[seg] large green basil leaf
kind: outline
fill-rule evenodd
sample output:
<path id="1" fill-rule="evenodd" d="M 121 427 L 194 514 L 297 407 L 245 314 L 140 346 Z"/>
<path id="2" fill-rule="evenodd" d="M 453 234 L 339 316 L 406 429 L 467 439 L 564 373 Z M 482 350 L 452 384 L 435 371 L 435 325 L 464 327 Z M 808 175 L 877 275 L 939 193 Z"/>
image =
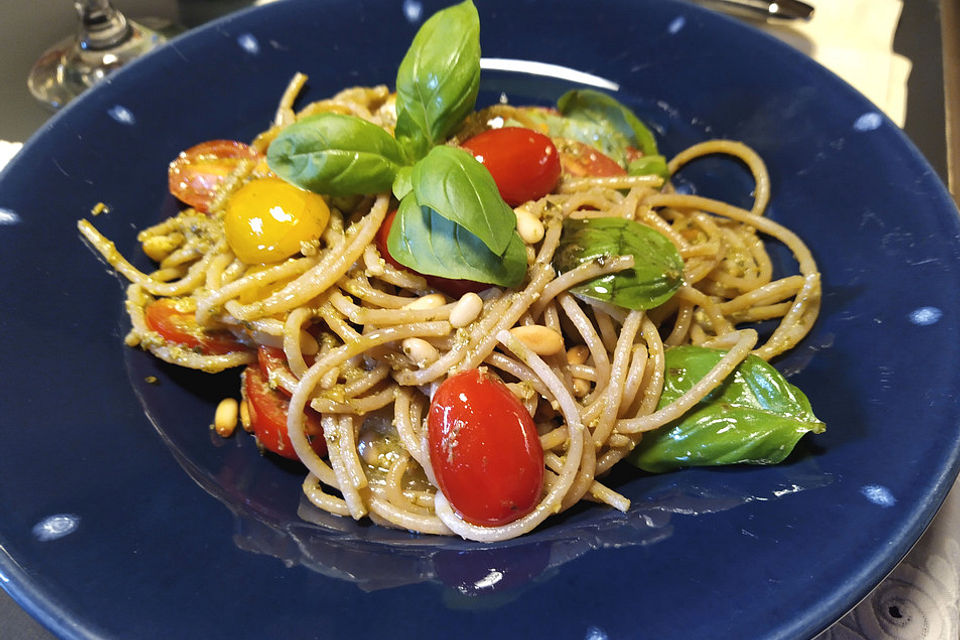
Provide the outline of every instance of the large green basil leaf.
<path id="1" fill-rule="evenodd" d="M 412 162 L 423 157 L 432 146 L 442 143 L 474 108 L 479 88 L 480 66 L 479 22 L 477 10 L 470 0 L 437 12 L 423 24 L 399 67 L 396 84 L 397 92 L 396 106 L 397 114 L 396 136 Z"/>
<path id="2" fill-rule="evenodd" d="M 594 260 L 629 255 L 634 256 L 634 266 L 629 269 L 599 277 L 579 285 L 573 289 L 576 293 L 631 309 L 650 309 L 666 302 L 682 284 L 684 263 L 674 245 L 663 235 L 651 228 L 631 220 L 615 218 L 568 219 L 564 220 L 560 244 L 554 256 L 553 264 L 561 272 L 570 270 L 581 264 Z"/>
<path id="3" fill-rule="evenodd" d="M 419 204 L 414 193 L 409 193 L 400 203 L 396 217 L 391 227 L 387 244 L 390 255 L 400 263 L 422 274 L 494 284 L 506 287 L 516 287 L 521 283 L 526 272 L 527 263 L 525 246 L 519 235 L 514 232 L 503 253 L 498 255 L 490 250 L 483 241 L 466 229 L 428 207 Z"/>
<path id="4" fill-rule="evenodd" d="M 395 139 L 382 128 L 357 117 L 332 113 L 321 113 L 303 119 L 283 129 L 268 149 L 267 158 L 270 168 L 283 179 L 305 189 L 332 196 L 379 193 L 390 189 L 397 171 L 404 163 L 403 153 Z"/>
<path id="5" fill-rule="evenodd" d="M 630 141 L 632 145 L 648 156 L 658 154 L 655 138 L 650 130 L 631 110 L 609 95 L 589 89 L 567 91 L 557 102 L 558 109 L 563 116 L 573 119 L 611 126 Z"/>
<path id="6" fill-rule="evenodd" d="M 806 432 L 821 433 L 826 427 L 813 413 L 809 401 L 799 389 L 792 385 L 774 368 L 759 357 L 751 355 L 717 388 L 681 418 L 654 431 L 647 433 L 627 459 L 637 467 L 650 472 L 662 472 L 684 467 L 742 463 L 774 464 L 782 461 Z M 710 371 L 724 355 L 724 351 L 692 346 L 680 346 L 667 350 L 665 385 L 659 404 L 660 409 L 679 398 Z"/>
<path id="7" fill-rule="evenodd" d="M 488 170 L 467 151 L 449 146 L 439 146 L 431 149 L 427 156 L 414 165 L 411 177 L 413 191 L 419 204 L 430 208 L 442 216 L 463 227 L 477 237 L 496 255 L 502 254 L 515 235 L 516 216 L 512 208 L 503 201 L 496 184 Z"/>

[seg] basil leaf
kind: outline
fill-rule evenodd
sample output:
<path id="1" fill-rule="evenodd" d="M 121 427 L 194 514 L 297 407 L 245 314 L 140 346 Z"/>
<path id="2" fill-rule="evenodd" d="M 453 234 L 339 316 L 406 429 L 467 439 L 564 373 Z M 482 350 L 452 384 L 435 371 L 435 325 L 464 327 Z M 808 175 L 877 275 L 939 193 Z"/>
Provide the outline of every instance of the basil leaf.
<path id="1" fill-rule="evenodd" d="M 553 264 L 560 271 L 568 271 L 588 261 L 626 255 L 634 256 L 634 267 L 596 278 L 573 288 L 576 293 L 631 309 L 650 309 L 666 302 L 682 284 L 684 263 L 674 245 L 663 235 L 651 228 L 631 220 L 612 218 L 568 219 L 564 220 L 560 244 L 554 256 Z"/>
<path id="2" fill-rule="evenodd" d="M 378 193 L 389 190 L 398 170 L 404 163 L 403 153 L 395 139 L 382 128 L 357 117 L 332 113 L 321 113 L 303 119 L 285 128 L 270 145 L 267 155 L 268 165 L 278 176 L 302 188 L 331 196 Z"/>
<path id="3" fill-rule="evenodd" d="M 608 122 L 566 117 L 539 107 L 524 109 L 524 114 L 530 120 L 539 125 L 538 129 L 552 138 L 563 138 L 581 142 L 601 151 L 623 167 L 627 166 L 628 149 L 631 145 L 631 141 Z M 521 122 L 509 118 L 504 125 L 511 126 L 524 126 Z"/>
<path id="4" fill-rule="evenodd" d="M 432 148 L 428 155 L 414 165 L 411 179 L 417 202 L 422 206 L 429 207 L 442 216 L 463 227 L 477 237 L 496 255 L 502 254 L 515 235 L 516 216 L 512 208 L 503 201 L 496 184 L 488 170 L 466 150 L 448 146 L 440 146 Z"/>
<path id="5" fill-rule="evenodd" d="M 822 433 L 826 426 L 813 414 L 809 401 L 799 389 L 789 383 L 777 370 L 757 356 L 751 355 L 737 367 L 728 379 L 681 418 L 655 431 L 647 433 L 627 459 L 642 470 L 656 473 L 683 467 L 742 463 L 774 464 L 782 461 L 806 432 Z M 702 378 L 724 355 L 724 351 L 692 346 L 681 346 L 667 350 L 665 384 L 659 405 L 660 409 L 678 398 Z"/>
<path id="6" fill-rule="evenodd" d="M 397 115 L 396 136 L 412 161 L 422 158 L 432 146 L 442 143 L 474 108 L 479 88 L 480 66 L 479 19 L 476 8 L 470 0 L 437 12 L 423 24 L 399 67 L 396 84 L 397 92 L 396 105 Z"/>
<path id="7" fill-rule="evenodd" d="M 402 200 L 405 196 L 413 190 L 412 179 L 412 167 L 408 166 L 403 166 L 397 172 L 392 187 L 393 195 L 398 201 Z"/>
<path id="8" fill-rule="evenodd" d="M 517 287 L 522 281 L 527 268 L 525 244 L 515 232 L 501 256 L 492 252 L 477 236 L 428 207 L 419 205 L 414 194 L 410 192 L 401 202 L 387 241 L 389 253 L 398 262 L 420 273 L 448 278 L 495 284 L 506 287 Z"/>
<path id="9" fill-rule="evenodd" d="M 627 168 L 628 174 L 633 176 L 646 175 L 657 175 L 665 178 L 669 178 L 669 172 L 667 167 L 666 160 L 663 155 L 652 155 L 648 156 L 643 156 L 630 161 Z"/>
<path id="10" fill-rule="evenodd" d="M 569 118 L 610 125 L 624 136 L 638 149 L 648 156 L 658 154 L 655 138 L 652 133 L 632 111 L 609 95 L 594 90 L 583 89 L 569 91 L 558 100 L 557 105 L 561 114 Z"/>

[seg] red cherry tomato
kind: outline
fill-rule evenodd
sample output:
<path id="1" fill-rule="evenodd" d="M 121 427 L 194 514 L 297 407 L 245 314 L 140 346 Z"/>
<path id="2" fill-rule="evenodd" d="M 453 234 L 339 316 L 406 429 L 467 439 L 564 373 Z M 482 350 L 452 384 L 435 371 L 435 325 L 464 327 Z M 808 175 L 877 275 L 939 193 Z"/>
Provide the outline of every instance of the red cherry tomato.
<path id="1" fill-rule="evenodd" d="M 170 164 L 168 170 L 169 191 L 176 198 L 202 212 L 207 212 L 215 192 L 224 179 L 244 161 L 249 160 L 256 162 L 262 158 L 261 154 L 253 148 L 240 142 L 228 140 L 213 140 L 198 144 L 182 152 Z"/>
<path id="2" fill-rule="evenodd" d="M 224 330 L 211 330 L 200 327 L 197 323 L 193 313 L 179 311 L 172 300 L 162 297 L 149 304 L 145 310 L 145 324 L 153 331 L 158 332 L 165 340 L 196 351 L 204 355 L 220 355 L 245 350 L 246 348 L 233 334 Z"/>
<path id="3" fill-rule="evenodd" d="M 390 255 L 387 244 L 389 233 L 397 213 L 396 209 L 392 210 L 387 215 L 377 233 L 375 240 L 378 249 L 382 257 L 389 263 L 396 268 L 413 272 L 424 277 L 427 281 L 428 285 L 455 298 L 459 298 L 469 292 L 479 293 L 493 285 L 466 280 L 450 279 L 431 275 L 421 274 L 399 263 Z"/>
<path id="4" fill-rule="evenodd" d="M 598 150 L 584 143 L 574 140 L 564 140 L 558 143 L 560 161 L 564 172 L 575 177 L 609 177 L 626 175 L 626 171 L 621 165 L 611 158 Z"/>
<path id="5" fill-rule="evenodd" d="M 515 207 L 524 202 L 537 199 L 553 191 L 561 174 L 560 159 L 556 148 L 550 138 L 530 129 L 519 127 L 505 127 L 485 131 L 465 141 L 462 146 L 471 152 L 491 173 L 504 200 L 510 205 Z"/>
<path id="6" fill-rule="evenodd" d="M 534 422 L 524 407 L 503 382 L 486 371 L 473 369 L 450 376 L 437 389 L 432 400 L 428 417 L 428 438 L 431 463 L 438 486 L 453 508 L 466 521 L 483 526 L 497 526 L 519 519 L 534 509 L 540 500 L 543 481 L 543 453 Z"/>
<path id="7" fill-rule="evenodd" d="M 387 214 L 376 234 L 375 241 L 378 250 L 381 256 L 390 264 L 398 269 L 408 269 L 396 261 L 390 254 L 388 248 L 388 237 L 398 210 L 390 210 Z"/>
<path id="8" fill-rule="evenodd" d="M 260 444 L 269 451 L 289 459 L 298 460 L 288 435 L 286 426 L 290 400 L 269 386 L 267 379 L 256 366 L 249 366 L 244 370 L 242 389 L 244 399 L 248 406 L 253 432 Z M 321 456 L 326 455 L 327 451 L 319 414 L 307 407 L 304 421 L 305 431 L 312 447 Z"/>

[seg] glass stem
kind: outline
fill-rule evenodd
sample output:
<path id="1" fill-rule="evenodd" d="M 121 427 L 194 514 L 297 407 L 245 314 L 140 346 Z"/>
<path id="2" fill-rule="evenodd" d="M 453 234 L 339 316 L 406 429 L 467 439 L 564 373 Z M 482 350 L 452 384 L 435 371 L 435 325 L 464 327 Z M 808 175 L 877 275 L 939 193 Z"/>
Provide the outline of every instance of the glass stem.
<path id="1" fill-rule="evenodd" d="M 107 49 L 118 45 L 130 37 L 132 30 L 122 12 L 116 10 L 109 0 L 77 0 L 74 4 L 80 16 L 80 30 L 78 36 L 79 45 L 81 49 L 93 51 Z"/>

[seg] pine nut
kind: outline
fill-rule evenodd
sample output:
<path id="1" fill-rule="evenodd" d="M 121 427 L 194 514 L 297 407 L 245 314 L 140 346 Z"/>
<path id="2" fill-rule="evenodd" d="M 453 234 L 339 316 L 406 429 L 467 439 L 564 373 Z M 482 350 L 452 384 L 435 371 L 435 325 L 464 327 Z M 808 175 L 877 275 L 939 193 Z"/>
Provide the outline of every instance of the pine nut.
<path id="1" fill-rule="evenodd" d="M 567 360 L 568 364 L 584 364 L 587 360 L 590 354 L 589 349 L 586 345 L 578 345 L 571 348 L 567 351 Z"/>
<path id="2" fill-rule="evenodd" d="M 248 432 L 252 432 L 252 425 L 249 406 L 245 400 L 239 403 L 239 412 L 240 422 L 244 430 Z"/>
<path id="3" fill-rule="evenodd" d="M 238 402 L 233 398 L 224 398 L 218 405 L 215 412 L 214 423 L 214 428 L 218 435 L 225 438 L 233 434 L 237 424 L 238 416 Z"/>
<path id="4" fill-rule="evenodd" d="M 432 344 L 421 338 L 407 338 L 402 341 L 401 346 L 403 351 L 417 366 L 422 368 L 431 364 L 439 358 L 439 352 Z"/>
<path id="5" fill-rule="evenodd" d="M 612 448 L 623 448 L 632 449 L 636 444 L 630 437 L 623 434 L 614 433 L 608 438 L 607 445 Z"/>
<path id="6" fill-rule="evenodd" d="M 414 310 L 431 309 L 438 308 L 446 304 L 446 300 L 442 294 L 436 293 L 432 293 L 418 298 L 406 304 L 402 307 L 403 309 Z"/>
<path id="7" fill-rule="evenodd" d="M 585 397 L 590 391 L 590 382 L 581 378 L 574 378 L 572 380 L 574 396 L 578 398 Z"/>
<path id="8" fill-rule="evenodd" d="M 539 242 L 543 239 L 545 232 L 544 226 L 540 220 L 533 214 L 527 210 L 522 208 L 514 210 L 517 220 L 517 230 L 522 240 L 529 245 L 535 244 Z"/>
<path id="9" fill-rule="evenodd" d="M 481 313 L 483 306 L 483 301 L 477 293 L 472 292 L 468 292 L 461 297 L 451 310 L 449 317 L 450 324 L 455 328 L 461 328 L 473 322 Z"/>
<path id="10" fill-rule="evenodd" d="M 142 243 L 142 249 L 146 255 L 156 262 L 160 262 L 181 245 L 184 239 L 182 235 L 178 234 L 171 234 L 173 235 L 152 236 L 146 239 Z"/>
<path id="11" fill-rule="evenodd" d="M 542 356 L 554 355 L 563 351 L 564 343 L 562 335 L 554 330 L 542 325 L 520 325 L 509 330 L 513 336 L 535 353 Z"/>

